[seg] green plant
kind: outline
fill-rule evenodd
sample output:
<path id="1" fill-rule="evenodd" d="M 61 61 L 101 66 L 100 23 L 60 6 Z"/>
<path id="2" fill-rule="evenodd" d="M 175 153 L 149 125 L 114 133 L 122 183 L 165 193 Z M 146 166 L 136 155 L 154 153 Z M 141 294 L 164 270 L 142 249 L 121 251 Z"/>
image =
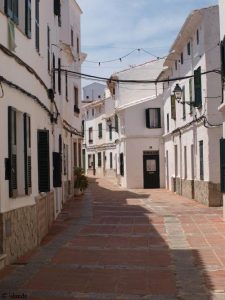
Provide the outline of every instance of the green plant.
<path id="1" fill-rule="evenodd" d="M 77 188 L 81 190 L 82 191 L 84 191 L 88 186 L 88 180 L 87 178 L 84 174 L 84 170 L 83 169 L 79 167 L 75 167 L 74 171 L 75 179 L 74 184 L 74 188 Z"/>

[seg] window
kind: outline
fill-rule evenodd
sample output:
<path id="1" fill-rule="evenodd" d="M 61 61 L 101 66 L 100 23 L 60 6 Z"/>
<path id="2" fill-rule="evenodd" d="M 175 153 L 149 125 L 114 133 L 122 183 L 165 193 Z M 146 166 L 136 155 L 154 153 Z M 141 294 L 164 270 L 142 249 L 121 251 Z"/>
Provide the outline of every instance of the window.
<path id="1" fill-rule="evenodd" d="M 35 5 L 35 43 L 36 49 L 39 53 L 40 51 L 40 38 L 39 21 L 39 8 L 40 0 L 36 0 Z"/>
<path id="2" fill-rule="evenodd" d="M 50 52 L 51 54 L 50 47 L 50 29 L 48 25 L 47 28 L 47 59 L 48 71 L 50 72 L 51 67 L 50 66 Z"/>
<path id="3" fill-rule="evenodd" d="M 197 30 L 196 33 L 196 42 L 198 46 L 199 43 L 199 30 Z"/>
<path id="4" fill-rule="evenodd" d="M 175 95 L 171 95 L 171 118 L 174 120 L 176 120 L 176 99 Z"/>
<path id="5" fill-rule="evenodd" d="M 183 120 L 187 119 L 186 118 L 186 111 L 185 96 L 185 86 L 183 86 L 182 92 L 182 96 L 183 100 L 182 98 L 183 112 Z"/>
<path id="6" fill-rule="evenodd" d="M 178 147 L 176 144 L 174 147 L 175 162 L 175 177 L 179 176 L 178 175 Z"/>
<path id="7" fill-rule="evenodd" d="M 190 42 L 188 42 L 187 47 L 187 53 L 189 57 L 191 53 L 191 46 Z"/>
<path id="8" fill-rule="evenodd" d="M 58 93 L 61 94 L 61 60 L 62 59 L 58 58 Z"/>
<path id="9" fill-rule="evenodd" d="M 169 113 L 167 113 L 167 132 L 169 132 Z"/>
<path id="10" fill-rule="evenodd" d="M 82 135 L 84 138 L 85 128 L 85 123 L 83 119 L 82 121 Z"/>
<path id="11" fill-rule="evenodd" d="M 89 143 L 92 144 L 93 142 L 93 129 L 91 126 L 89 129 Z"/>
<path id="12" fill-rule="evenodd" d="M 58 25 L 61 26 L 61 5 L 60 0 L 54 0 L 54 13 L 57 17 L 58 15 Z"/>
<path id="13" fill-rule="evenodd" d="M 114 168 L 113 167 L 113 155 L 111 151 L 110 153 L 110 169 Z"/>
<path id="14" fill-rule="evenodd" d="M 202 96 L 201 79 L 201 67 L 198 68 L 198 69 L 194 71 L 194 83 L 195 97 L 194 106 L 198 108 L 201 108 L 202 106 Z"/>
<path id="15" fill-rule="evenodd" d="M 95 110 L 93 108 L 92 111 L 92 116 L 94 117 Z"/>
<path id="16" fill-rule="evenodd" d="M 53 53 L 52 62 L 52 73 L 53 71 L 52 80 L 53 87 L 54 93 L 56 88 L 55 82 L 56 84 L 55 73 L 55 56 Z"/>
<path id="17" fill-rule="evenodd" d="M 119 116 L 115 115 L 115 132 L 117 132 L 118 134 L 119 130 L 119 122 L 118 117 Z"/>
<path id="18" fill-rule="evenodd" d="M 47 130 L 38 130 L 37 134 L 38 142 L 38 182 L 39 192 L 49 192 L 50 190 L 50 174 L 49 155 L 49 131 Z"/>
<path id="19" fill-rule="evenodd" d="M 101 152 L 98 152 L 98 167 L 101 167 L 102 165 L 102 157 Z"/>
<path id="20" fill-rule="evenodd" d="M 59 152 L 53 152 L 53 187 L 61 187 L 62 185 L 62 177 L 61 162 L 62 164 L 61 157 L 61 153 Z"/>
<path id="21" fill-rule="evenodd" d="M 102 137 L 102 123 L 101 123 L 99 124 L 98 125 L 98 136 L 100 140 Z"/>
<path id="22" fill-rule="evenodd" d="M 160 108 L 148 108 L 150 109 L 146 109 L 146 127 L 149 128 L 161 128 L 161 117 Z"/>
<path id="23" fill-rule="evenodd" d="M 112 126 L 109 126 L 109 139 L 111 142 L 112 138 Z"/>
<path id="24" fill-rule="evenodd" d="M 69 101 L 68 96 L 68 74 L 69 73 L 65 72 L 65 93 L 66 101 Z"/>
<path id="25" fill-rule="evenodd" d="M 184 179 L 187 179 L 187 148 L 188 147 L 184 146 Z"/>
<path id="26" fill-rule="evenodd" d="M 68 154 L 69 154 L 68 150 L 68 146 L 67 144 L 63 144 L 63 161 L 64 175 L 68 175 Z"/>
<path id="27" fill-rule="evenodd" d="M 120 153 L 120 175 L 123 176 L 124 176 L 124 154 L 122 153 Z"/>
<path id="28" fill-rule="evenodd" d="M 220 48 L 221 58 L 221 74 L 224 80 L 225 74 L 225 35 L 222 42 L 221 40 Z"/>
<path id="29" fill-rule="evenodd" d="M 26 0 L 25 3 L 25 33 L 29 39 L 30 38 L 31 38 L 32 25 L 31 24 L 31 0 Z"/>
<path id="30" fill-rule="evenodd" d="M 204 180 L 204 168 L 203 153 L 203 141 L 199 141 L 199 155 L 200 171 L 200 180 Z"/>
<path id="31" fill-rule="evenodd" d="M 88 154 L 88 168 L 92 168 L 93 166 L 93 158 L 91 154 Z"/>
<path id="32" fill-rule="evenodd" d="M 179 69 L 178 68 L 177 59 L 175 62 L 175 70 Z"/>
<path id="33" fill-rule="evenodd" d="M 182 65 L 184 61 L 183 60 L 183 51 L 180 56 L 180 61 Z"/>
<path id="34" fill-rule="evenodd" d="M 5 2 L 5 12 L 8 17 L 15 23 L 18 24 L 18 0 L 8 0 L 6 1 Z"/>
<path id="35" fill-rule="evenodd" d="M 30 117 L 28 114 L 17 111 L 12 107 L 8 107 L 8 142 L 9 156 L 6 160 L 6 179 L 9 180 L 9 197 L 14 198 L 20 195 L 30 195 L 31 193 L 31 134 L 31 126 Z M 21 176 L 22 173 L 25 176 Z"/>
<path id="36" fill-rule="evenodd" d="M 80 44 L 79 37 L 77 37 L 77 54 L 81 53 L 80 52 Z"/>
<path id="37" fill-rule="evenodd" d="M 73 48 L 74 44 L 74 33 L 72 27 L 71 29 L 71 45 Z"/>
<path id="38" fill-rule="evenodd" d="M 225 139 L 220 139 L 220 173 L 221 181 L 220 179 L 221 185 L 221 192 L 224 193 L 225 193 Z"/>
<path id="39" fill-rule="evenodd" d="M 74 87 L 74 112 L 79 114 L 80 113 L 79 104 L 79 97 L 78 88 L 76 87 Z"/>
<path id="40" fill-rule="evenodd" d="M 78 156 L 77 151 L 77 142 L 74 142 L 74 166 L 77 167 L 78 167 L 78 163 L 77 156 Z"/>

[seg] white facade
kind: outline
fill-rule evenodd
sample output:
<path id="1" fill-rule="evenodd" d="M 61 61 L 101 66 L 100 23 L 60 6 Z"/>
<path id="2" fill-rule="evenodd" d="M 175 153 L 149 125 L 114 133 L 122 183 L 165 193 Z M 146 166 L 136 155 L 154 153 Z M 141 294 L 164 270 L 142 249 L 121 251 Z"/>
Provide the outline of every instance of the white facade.
<path id="1" fill-rule="evenodd" d="M 224 49 L 225 25 L 225 3 L 223 0 L 219 0 L 219 5 L 220 25 L 220 35 L 221 47 L 223 47 L 223 51 L 221 51 L 221 60 L 224 61 L 224 57 L 225 53 Z M 224 74 L 222 74 L 222 78 L 223 85 L 222 89 L 223 97 L 221 105 L 219 106 L 219 110 L 222 114 L 223 118 L 223 140 L 225 137 L 225 103 L 224 101 L 225 97 L 224 78 Z M 224 218 L 225 220 L 225 191 L 223 191 L 223 209 Z M 223 190 L 224 184 L 224 177 L 221 171 L 221 186 L 223 186 L 222 189 Z M 221 149 L 221 159 L 222 161 L 222 157 L 224 150 L 225 149 Z M 224 70 L 224 64 L 220 64 L 222 65 L 221 71 L 223 72 Z M 223 167 L 221 166 L 220 166 L 221 168 Z"/>
<path id="2" fill-rule="evenodd" d="M 162 137 L 163 133 L 163 128 L 162 89 L 162 85 L 149 84 L 143 83 L 128 83 L 120 82 L 119 84 L 115 84 L 114 95 L 116 107 L 116 111 L 119 121 L 119 136 L 117 144 L 117 154 L 118 160 L 117 175 L 119 184 L 124 187 L 131 188 L 155 188 L 164 187 L 164 150 Z M 111 77 L 121 80 L 144 80 L 142 79 L 156 80 L 163 68 L 163 60 L 158 60 L 143 64 L 115 74 Z M 153 115 L 150 121 L 155 118 L 155 124 L 150 124 L 147 129 L 146 120 L 146 110 Z M 153 163 L 153 169 L 149 166 L 150 170 L 146 170 L 146 166 Z M 158 168 L 154 169 L 155 165 L 155 162 Z"/>
<path id="3" fill-rule="evenodd" d="M 95 82 L 83 87 L 83 102 L 91 102 L 96 100 L 103 99 L 104 97 L 105 90 L 106 86 L 97 82 Z"/>
<path id="4" fill-rule="evenodd" d="M 75 162 L 81 160 L 81 114 L 79 113 L 81 84 L 80 80 L 67 75 L 62 69 L 80 72 L 81 64 L 85 57 L 80 51 L 80 16 L 82 12 L 75 0 L 53 1 L 18 0 L 18 11 L 5 10 L 4 0 L 0 4 L 0 63 L 1 67 L 0 74 L 1 78 L 0 107 L 0 137 L 3 142 L 0 147 L 0 213 L 8 218 L 7 228 L 12 228 L 9 242 L 13 245 L 13 225 L 16 221 L 9 215 L 18 209 L 18 214 L 23 210 L 28 214 L 42 197 L 53 197 L 54 215 L 60 212 L 62 205 L 73 193 L 73 169 Z M 11 261 L 29 249 L 22 246 L 23 238 L 16 246 L 21 245 L 21 250 L 8 260 Z M 25 232 L 24 237 L 29 240 L 30 228 L 20 224 Z M 1 242 L 1 251 L 5 252 L 7 247 Z M 0 227 L 4 229 L 6 225 L 3 221 Z M 30 226 L 29 222 L 24 217 L 24 222 Z M 62 167 L 59 165 L 62 157 Z M 34 247 L 37 240 L 33 240 Z M 27 116 L 26 126 L 24 120 Z"/>
<path id="5" fill-rule="evenodd" d="M 220 92 L 220 82 L 218 74 L 213 72 L 205 74 L 201 74 L 211 70 L 217 70 L 220 68 L 219 49 L 218 45 L 219 35 L 218 6 L 211 7 L 193 11 L 186 20 L 172 47 L 164 65 L 167 69 L 161 77 L 162 79 L 192 76 L 192 77 L 164 83 L 164 123 L 165 127 L 164 132 L 166 167 L 166 187 L 178 193 L 197 200 L 211 206 L 221 206 L 219 143 L 222 133 L 222 126 L 210 126 L 220 124 L 222 119 L 221 113 L 218 112 L 217 107 L 221 101 Z M 179 84 L 183 92 L 180 103 L 171 98 L 176 84 Z M 201 83 L 199 84 L 198 78 L 200 78 Z M 201 73 L 199 77 L 197 72 Z M 174 101 L 174 105 L 170 104 Z"/>
<path id="6" fill-rule="evenodd" d="M 116 148 L 116 144 L 115 142 L 118 136 L 115 130 L 114 111 L 114 100 L 112 99 L 108 90 L 105 90 L 105 99 L 94 101 L 91 103 L 83 105 L 82 110 L 83 119 L 84 123 L 84 131 L 83 152 L 85 159 L 85 170 L 86 174 L 90 175 L 114 177 L 115 179 L 117 165 Z M 110 119 L 112 123 L 112 129 L 107 124 L 107 120 Z"/>

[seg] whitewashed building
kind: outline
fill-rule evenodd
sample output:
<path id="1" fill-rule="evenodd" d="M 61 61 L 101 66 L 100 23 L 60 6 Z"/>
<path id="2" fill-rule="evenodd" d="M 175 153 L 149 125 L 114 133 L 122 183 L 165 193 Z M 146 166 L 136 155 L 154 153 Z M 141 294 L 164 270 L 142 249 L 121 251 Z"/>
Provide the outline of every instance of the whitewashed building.
<path id="1" fill-rule="evenodd" d="M 190 15 L 189 15 L 184 24 L 170 50 L 170 52 L 164 64 L 167 69 L 160 78 L 162 79 L 181 78 L 178 80 L 164 83 L 164 121 L 165 131 L 164 136 L 166 164 L 166 187 L 171 190 L 187 197 L 195 199 L 200 202 L 210 206 L 221 206 L 220 178 L 220 155 L 219 141 L 222 135 L 222 115 L 218 111 L 218 107 L 221 101 L 221 91 L 220 76 L 215 72 L 206 72 L 220 69 L 220 51 L 218 43 L 220 39 L 219 32 L 219 16 L 218 5 L 193 11 Z M 174 89 L 177 83 L 182 90 L 182 98 L 176 100 L 173 95 Z"/>
<path id="2" fill-rule="evenodd" d="M 219 0 L 219 4 L 220 24 L 220 38 L 221 44 L 220 42 L 221 52 L 221 72 L 222 92 L 222 96 L 221 103 L 219 107 L 219 111 L 222 113 L 223 119 L 223 137 L 221 140 L 221 159 L 220 163 L 221 175 L 221 191 L 223 194 L 223 200 L 224 218 L 225 220 L 225 175 L 224 177 L 225 171 L 225 3 L 223 0 Z"/>
<path id="3" fill-rule="evenodd" d="M 83 87 L 83 98 L 82 102 L 85 103 L 91 102 L 97 100 L 103 99 L 104 97 L 106 86 L 106 85 L 96 82 L 94 82 L 88 85 Z"/>
<path id="4" fill-rule="evenodd" d="M 117 174 L 118 182 L 122 187 L 133 188 L 157 188 L 164 187 L 164 149 L 162 136 L 163 134 L 163 119 L 162 84 L 140 83 L 130 82 L 121 82 L 124 80 L 140 81 L 144 79 L 148 80 L 156 80 L 163 69 L 163 64 L 164 60 L 159 60 L 153 61 L 116 73 L 111 77 L 112 81 L 109 85 L 111 88 L 111 92 L 115 100 L 115 113 L 118 117 L 118 127 L 117 156 Z M 118 84 L 116 80 L 120 81 Z"/>
<path id="5" fill-rule="evenodd" d="M 87 175 L 94 175 L 100 177 L 107 176 L 115 179 L 117 166 L 116 147 L 116 140 L 118 137 L 115 121 L 114 107 L 115 103 L 110 94 L 108 88 L 105 91 L 105 97 L 102 99 L 94 101 L 88 104 L 84 104 L 82 107 L 82 112 L 84 131 L 83 150 L 84 164 L 84 168 Z M 108 125 L 108 120 L 112 121 L 110 125 Z"/>
<path id="6" fill-rule="evenodd" d="M 0 3 L 0 129 L 0 138 L 2 142 L 0 148 L 0 252 L 2 264 L 12 262 L 27 251 L 35 247 L 47 232 L 50 225 L 55 217 L 60 211 L 63 203 L 72 195 L 73 183 L 73 169 L 74 165 L 81 163 L 81 116 L 79 112 L 80 102 L 80 80 L 67 73 L 63 69 L 80 72 L 80 67 L 85 55 L 80 52 L 80 16 L 82 12 L 75 0 L 55 1 L 23 0 L 1 1 Z"/>

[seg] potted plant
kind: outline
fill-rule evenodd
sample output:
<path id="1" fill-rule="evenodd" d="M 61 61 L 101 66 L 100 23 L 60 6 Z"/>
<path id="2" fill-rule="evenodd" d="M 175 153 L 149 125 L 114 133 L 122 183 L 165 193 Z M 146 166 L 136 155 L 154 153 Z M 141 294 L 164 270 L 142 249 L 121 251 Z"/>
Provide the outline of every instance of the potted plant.
<path id="1" fill-rule="evenodd" d="M 83 169 L 79 167 L 75 167 L 74 172 L 74 191 L 75 195 L 79 195 L 83 194 L 84 190 L 88 187 L 88 182 L 87 178 L 84 174 L 84 170 Z"/>

